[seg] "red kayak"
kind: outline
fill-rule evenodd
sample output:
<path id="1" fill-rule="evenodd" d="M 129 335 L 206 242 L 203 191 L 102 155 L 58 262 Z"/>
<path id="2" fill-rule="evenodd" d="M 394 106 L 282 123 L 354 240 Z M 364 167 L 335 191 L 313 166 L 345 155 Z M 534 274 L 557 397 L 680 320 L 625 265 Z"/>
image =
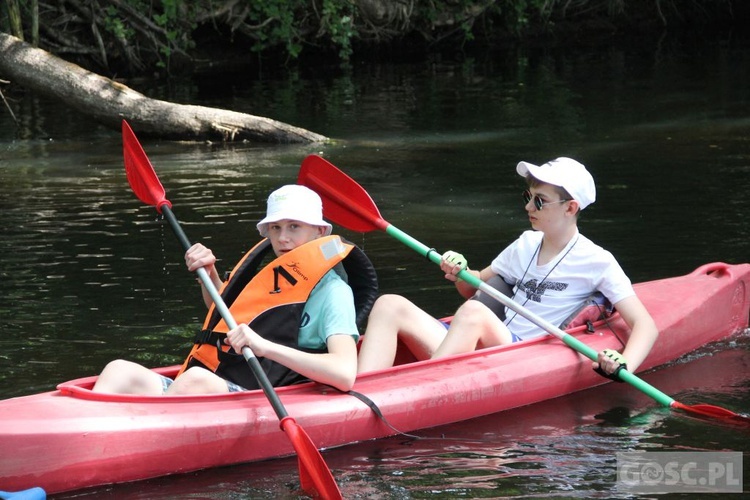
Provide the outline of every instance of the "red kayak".
<path id="1" fill-rule="evenodd" d="M 0 401 L 0 487 L 10 491 L 42 486 L 49 494 L 89 487 L 292 455 L 293 449 L 266 397 L 259 391 L 232 394 L 183 397 L 148 397 L 92 394 L 95 376 L 62 383 L 54 391 Z M 608 382 L 593 372 L 589 359 L 570 348 L 553 335 L 533 340 L 430 361 L 410 362 L 403 355 L 399 366 L 359 376 L 354 389 L 374 401 L 392 426 L 404 432 L 457 422 L 565 395 Z M 705 265 L 685 276 L 635 284 L 636 292 L 656 321 L 661 336 L 640 370 L 647 370 L 666 363 L 700 347 L 745 330 L 750 316 L 750 264 L 731 265 L 716 263 Z M 361 400 L 314 382 L 277 390 L 286 410 L 302 425 L 318 447 L 328 448 L 391 435 L 396 433 Z M 628 329 L 616 313 L 606 320 L 594 323 L 593 333 L 585 324 L 565 332 L 594 349 L 619 348 L 628 337 Z M 178 367 L 157 368 L 157 372 L 172 376 Z"/>

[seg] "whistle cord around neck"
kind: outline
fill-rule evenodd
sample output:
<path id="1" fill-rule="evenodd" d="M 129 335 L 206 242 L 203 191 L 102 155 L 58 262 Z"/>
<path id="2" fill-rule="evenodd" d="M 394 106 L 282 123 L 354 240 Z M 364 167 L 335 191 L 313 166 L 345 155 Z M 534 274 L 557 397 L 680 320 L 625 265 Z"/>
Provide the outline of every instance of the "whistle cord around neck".
<path id="1" fill-rule="evenodd" d="M 556 268 L 571 251 L 575 247 L 580 237 L 580 233 L 576 238 L 576 239 L 570 247 L 554 265 L 544 277 L 541 282 L 537 286 L 538 290 Z M 519 281 L 513 294 L 510 300 L 515 300 L 515 298 L 531 265 L 539 252 L 542 245 L 541 240 L 529 262 L 520 280 Z M 519 314 L 515 310 L 513 316 L 504 323 L 507 327 L 515 318 Z M 530 299 L 530 294 L 526 292 L 527 296 L 525 301 L 521 305 L 523 308 Z"/>

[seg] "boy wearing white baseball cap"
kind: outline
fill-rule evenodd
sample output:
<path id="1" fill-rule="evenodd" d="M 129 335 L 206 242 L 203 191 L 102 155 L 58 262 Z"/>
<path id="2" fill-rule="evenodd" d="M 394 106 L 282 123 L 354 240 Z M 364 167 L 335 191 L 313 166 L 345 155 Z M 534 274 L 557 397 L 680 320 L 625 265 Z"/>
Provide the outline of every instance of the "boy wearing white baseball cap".
<path id="1" fill-rule="evenodd" d="M 450 251 L 443 255 L 441 266 L 446 278 L 454 282 L 460 294 L 466 298 L 479 298 L 480 292 L 455 276 L 464 268 L 484 281 L 505 286 L 511 299 L 551 324 L 560 325 L 595 292 L 601 292 L 615 307 L 633 331 L 622 353 L 612 350 L 603 351 L 593 367 L 603 375 L 614 379 L 621 366 L 634 372 L 646 357 L 658 335 L 653 319 L 635 294 L 630 281 L 611 253 L 596 245 L 578 231 L 578 215 L 596 200 L 596 190 L 593 177 L 581 163 L 570 158 L 562 157 L 540 165 L 522 161 L 516 165 L 517 174 L 525 178 L 528 188 L 522 195 L 532 230 L 526 231 L 505 249 L 482 271 L 468 269 L 466 259 L 460 254 Z M 397 295 L 383 295 L 374 304 L 360 350 L 358 371 L 363 372 L 383 368 L 394 361 L 396 338 L 405 343 L 418 359 L 434 358 L 538 337 L 547 334 L 531 321 L 509 309 L 496 313 L 481 300 L 467 300 L 456 312 L 450 325 L 443 325 L 405 298 Z"/>

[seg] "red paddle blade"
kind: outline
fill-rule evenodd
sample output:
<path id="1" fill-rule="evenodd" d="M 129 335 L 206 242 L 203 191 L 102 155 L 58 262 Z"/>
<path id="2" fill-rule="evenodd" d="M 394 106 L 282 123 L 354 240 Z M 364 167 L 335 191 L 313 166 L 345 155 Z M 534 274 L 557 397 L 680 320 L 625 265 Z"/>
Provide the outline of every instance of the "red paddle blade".
<path id="1" fill-rule="evenodd" d="M 342 495 L 334 479 L 330 470 L 310 438 L 304 430 L 296 422 L 292 417 L 286 417 L 281 420 L 281 427 L 289 438 L 297 454 L 301 486 L 304 491 L 311 496 L 326 499 L 343 499 Z"/>
<path id="2" fill-rule="evenodd" d="M 721 407 L 707 404 L 687 405 L 674 401 L 671 406 L 689 413 L 691 413 L 705 417 L 717 418 L 746 424 L 750 424 L 750 416 L 737 413 Z"/>
<path id="3" fill-rule="evenodd" d="M 331 221 L 353 231 L 362 232 L 369 232 L 375 230 L 385 230 L 389 223 L 382 218 L 377 207 L 370 196 L 358 183 L 322 157 L 315 155 L 310 155 L 303 160 L 297 183 L 306 186 L 318 193 L 323 201 L 324 216 Z"/>
<path id="4" fill-rule="evenodd" d="M 161 206 L 166 205 L 171 208 L 171 203 L 165 198 L 165 191 L 142 147 L 128 123 L 124 120 L 122 121 L 123 155 L 127 179 L 132 189 L 138 198 L 146 204 L 156 206 L 157 210 L 161 213 Z"/>

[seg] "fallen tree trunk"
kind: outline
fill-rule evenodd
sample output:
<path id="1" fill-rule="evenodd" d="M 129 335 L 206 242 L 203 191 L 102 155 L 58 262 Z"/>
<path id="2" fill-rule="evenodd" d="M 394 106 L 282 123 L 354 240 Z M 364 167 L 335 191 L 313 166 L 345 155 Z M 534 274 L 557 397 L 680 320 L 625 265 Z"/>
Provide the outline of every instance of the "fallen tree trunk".
<path id="1" fill-rule="evenodd" d="M 60 100 L 80 112 L 90 116 L 101 123 L 119 131 L 122 119 L 126 119 L 135 131 L 144 135 L 180 140 L 208 140 L 289 143 L 322 142 L 328 140 L 325 136 L 267 118 L 226 110 L 200 106 L 179 104 L 149 98 L 124 85 L 86 70 L 0 31 L 0 76 L 37 93 Z"/>

